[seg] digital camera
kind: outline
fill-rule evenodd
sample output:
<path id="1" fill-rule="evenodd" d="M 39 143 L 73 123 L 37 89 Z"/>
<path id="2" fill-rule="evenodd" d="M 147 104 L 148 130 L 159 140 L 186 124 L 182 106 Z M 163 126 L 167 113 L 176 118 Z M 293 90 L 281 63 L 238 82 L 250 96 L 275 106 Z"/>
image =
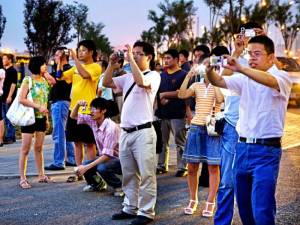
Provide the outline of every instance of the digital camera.
<path id="1" fill-rule="evenodd" d="M 245 34 L 244 32 L 245 37 L 250 37 L 251 38 L 256 36 L 256 33 L 254 29 L 245 29 Z"/>
<path id="2" fill-rule="evenodd" d="M 115 52 L 116 56 L 120 59 L 124 59 L 125 56 L 124 51 L 120 50 L 119 50 Z"/>
<path id="3" fill-rule="evenodd" d="M 64 55 L 68 56 L 69 54 L 69 50 L 68 49 L 64 49 L 63 51 Z"/>
<path id="4" fill-rule="evenodd" d="M 222 66 L 227 65 L 227 59 L 222 56 L 211 56 L 210 59 L 210 66 L 216 67 L 217 66 Z"/>

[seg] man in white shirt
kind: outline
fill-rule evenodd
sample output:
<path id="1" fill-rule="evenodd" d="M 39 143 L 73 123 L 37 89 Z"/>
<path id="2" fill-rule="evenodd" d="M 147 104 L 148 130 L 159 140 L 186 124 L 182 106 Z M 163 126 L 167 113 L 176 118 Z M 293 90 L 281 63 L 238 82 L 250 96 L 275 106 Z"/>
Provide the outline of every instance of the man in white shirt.
<path id="1" fill-rule="evenodd" d="M 278 69 L 274 64 L 275 59 L 274 50 L 274 44 L 272 40 L 266 36 L 255 36 L 248 42 L 249 68 L 240 65 L 237 59 L 231 57 L 227 57 L 228 65 L 224 67 L 238 73 L 229 77 L 221 77 L 210 67 L 207 68 L 208 77 L 212 84 L 219 87 L 226 88 L 234 91 L 240 95 L 240 107 L 239 105 L 240 116 L 236 128 L 239 135 L 239 142 L 236 147 L 236 153 L 233 171 L 234 175 L 234 185 L 240 216 L 243 224 L 251 224 L 270 225 L 275 224 L 276 202 L 275 193 L 281 155 L 281 139 L 283 132 L 286 111 L 292 83 L 289 78 L 287 73 Z"/>
<path id="2" fill-rule="evenodd" d="M 156 203 L 157 190 L 156 177 L 156 134 L 152 125 L 153 117 L 153 106 L 156 94 L 158 90 L 160 82 L 160 75 L 155 71 L 150 71 L 150 63 L 153 63 L 154 57 L 154 47 L 144 42 L 136 42 L 132 48 L 127 44 L 128 60 L 130 64 L 132 73 L 128 73 L 118 77 L 112 78 L 113 71 L 117 65 L 118 58 L 116 54 L 112 55 L 107 69 L 104 74 L 103 85 L 107 87 L 113 88 L 115 92 L 123 91 L 124 101 L 121 116 L 121 122 L 120 127 L 122 128 L 119 145 L 119 157 L 123 174 L 122 187 L 125 194 L 122 211 L 112 216 L 112 220 L 118 220 L 134 218 L 131 225 L 140 225 L 147 224 L 153 221 L 155 214 L 154 208 Z"/>

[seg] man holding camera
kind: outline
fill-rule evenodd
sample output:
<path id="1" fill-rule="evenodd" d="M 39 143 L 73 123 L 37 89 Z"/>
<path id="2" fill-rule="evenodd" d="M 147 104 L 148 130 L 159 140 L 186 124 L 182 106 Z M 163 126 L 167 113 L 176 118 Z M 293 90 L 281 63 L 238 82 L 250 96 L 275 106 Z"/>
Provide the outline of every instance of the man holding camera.
<path id="1" fill-rule="evenodd" d="M 155 71 L 150 71 L 150 64 L 154 62 L 154 47 L 147 43 L 138 41 L 134 45 L 132 50 L 128 44 L 126 46 L 128 53 L 128 60 L 130 64 L 132 72 L 118 77 L 112 77 L 114 69 L 117 67 L 118 57 L 115 53 L 110 57 L 109 65 L 104 75 L 103 85 L 115 89 L 116 92 L 123 92 L 124 100 L 121 116 L 121 132 L 119 146 L 120 146 L 119 153 L 123 176 L 122 185 L 125 195 L 122 212 L 112 215 L 112 220 L 120 220 L 134 218 L 131 225 L 140 225 L 147 224 L 153 221 L 155 214 L 154 208 L 156 203 L 157 192 L 156 173 L 155 175 L 156 163 L 156 134 L 152 124 L 154 114 L 153 111 L 154 100 L 160 83 L 160 75 Z"/>
<path id="2" fill-rule="evenodd" d="M 217 210 L 214 217 L 214 223 L 217 225 L 230 225 L 232 222 L 234 211 L 234 194 L 233 173 L 232 169 L 235 152 L 235 148 L 238 141 L 238 135 L 236 129 L 236 125 L 239 118 L 239 112 L 240 96 L 234 92 L 225 89 L 221 89 L 224 96 L 225 103 L 224 112 L 224 119 L 225 121 L 222 135 L 221 136 L 221 143 L 220 147 L 221 161 L 220 169 L 221 175 L 217 198 Z M 251 37 L 247 35 L 253 35 L 253 32 L 248 31 L 254 31 L 254 35 L 258 35 L 263 33 L 262 27 L 258 24 L 254 22 L 249 22 L 242 24 L 239 29 L 240 33 L 236 34 L 235 47 L 232 56 L 237 58 L 240 64 L 248 67 L 248 62 L 244 57 L 245 49 Z M 226 76 L 235 74 L 232 70 L 224 69 L 221 75 Z"/>
<path id="3" fill-rule="evenodd" d="M 101 68 L 99 64 L 95 63 L 97 53 L 95 43 L 91 40 L 84 40 L 78 43 L 77 54 L 72 50 L 69 50 L 70 55 L 73 59 L 76 65 L 70 69 L 66 71 L 62 72 L 62 65 L 59 69 L 62 73 L 61 79 L 66 80 L 67 84 L 72 82 L 71 97 L 70 108 L 71 112 L 76 105 L 79 100 L 83 100 L 87 101 L 88 106 L 92 100 L 96 97 L 96 90 L 99 77 L 101 73 Z M 77 119 L 72 119 L 69 115 L 67 123 L 67 140 L 75 142 L 75 159 L 77 166 L 81 165 L 83 160 L 83 151 L 84 143 L 87 147 L 87 159 L 91 160 L 96 158 L 96 153 L 95 141 L 93 133 L 91 129 L 88 125 L 84 124 L 77 124 Z M 83 114 L 90 114 L 90 108 L 80 107 L 79 112 Z M 67 182 L 74 182 L 77 178 L 82 179 L 82 177 L 76 177 L 72 176 L 68 178 Z"/>
<path id="4" fill-rule="evenodd" d="M 67 83 L 66 81 L 57 79 L 61 76 L 60 72 L 69 70 L 71 67 L 68 62 L 69 58 L 69 50 L 65 47 L 58 47 L 55 52 L 54 58 L 56 66 L 57 67 L 52 75 L 56 79 L 56 83 L 52 87 L 50 94 L 52 120 L 53 128 L 52 135 L 54 143 L 54 159 L 53 163 L 45 167 L 45 170 L 64 170 L 66 166 L 76 166 L 74 155 L 74 143 L 66 141 L 66 124 L 68 116 L 70 103 L 70 95 L 72 83 Z M 62 71 L 57 70 L 57 68 L 62 68 Z M 66 156 L 66 162 L 65 159 L 65 154 Z"/>
<path id="5" fill-rule="evenodd" d="M 275 197 L 275 193 L 281 155 L 281 138 L 283 134 L 283 130 L 287 106 L 292 84 L 287 73 L 278 69 L 275 65 L 274 44 L 272 40 L 266 36 L 261 36 L 252 37 L 248 43 L 249 64 L 250 68 L 241 65 L 235 57 L 227 57 L 227 61 L 228 65 L 223 67 L 239 73 L 231 76 L 221 77 L 214 71 L 212 67 L 207 68 L 208 77 L 213 85 L 234 91 L 240 96 L 239 117 L 236 128 L 239 136 L 239 141 L 236 146 L 236 152 L 233 169 L 234 185 L 240 216 L 243 224 L 251 224 L 270 225 L 275 224 L 276 201 Z"/>

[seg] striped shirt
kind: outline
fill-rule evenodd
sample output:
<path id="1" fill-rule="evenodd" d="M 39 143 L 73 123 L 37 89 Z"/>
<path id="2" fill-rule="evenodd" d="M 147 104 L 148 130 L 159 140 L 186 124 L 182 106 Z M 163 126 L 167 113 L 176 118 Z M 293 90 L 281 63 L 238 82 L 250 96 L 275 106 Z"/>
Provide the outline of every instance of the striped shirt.
<path id="1" fill-rule="evenodd" d="M 189 87 L 194 93 L 196 103 L 195 110 L 195 115 L 192 120 L 191 123 L 197 125 L 205 125 L 206 123 L 206 118 L 212 111 L 214 103 L 215 100 L 216 102 L 216 97 L 214 88 L 210 83 L 207 87 L 205 83 L 195 82 Z M 215 112 L 219 112 L 220 110 L 220 103 L 215 102 Z"/>
<path id="2" fill-rule="evenodd" d="M 106 118 L 103 122 L 99 128 L 96 121 L 92 119 L 90 115 L 82 114 L 78 114 L 78 118 L 77 123 L 80 124 L 86 124 L 90 126 L 93 132 L 95 139 L 98 151 L 99 151 L 99 156 L 103 155 L 107 155 L 111 157 L 117 158 L 119 154 L 119 144 L 118 144 L 120 132 L 120 127 L 114 122 L 110 119 Z"/>

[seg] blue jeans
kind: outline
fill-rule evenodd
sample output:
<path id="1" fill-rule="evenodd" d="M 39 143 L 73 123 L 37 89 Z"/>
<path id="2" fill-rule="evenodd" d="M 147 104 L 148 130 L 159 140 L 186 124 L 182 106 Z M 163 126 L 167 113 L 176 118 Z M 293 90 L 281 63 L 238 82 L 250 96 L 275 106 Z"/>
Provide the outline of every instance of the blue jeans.
<path id="1" fill-rule="evenodd" d="M 238 143 L 236 146 L 236 153 L 233 170 L 234 178 L 234 185 L 239 212 L 243 225 L 275 225 L 276 204 L 275 193 L 280 161 L 282 152 L 280 148 L 256 144 Z"/>
<path id="2" fill-rule="evenodd" d="M 122 186 L 122 181 L 115 175 L 122 175 L 122 173 L 120 161 L 118 158 L 112 158 L 107 161 L 99 164 L 96 166 L 98 172 L 106 183 L 110 186 L 114 188 L 121 188 Z M 84 165 L 86 165 L 94 161 L 95 160 L 88 160 L 84 162 Z"/>
<path id="3" fill-rule="evenodd" d="M 4 139 L 7 140 L 12 140 L 14 141 L 16 139 L 15 134 L 15 128 L 11 123 L 6 116 L 6 114 L 11 104 L 3 103 L 2 108 L 2 115 L 4 120 L 5 126 L 6 131 Z"/>
<path id="4" fill-rule="evenodd" d="M 216 213 L 214 217 L 214 225 L 230 225 L 232 221 L 234 210 L 234 198 L 233 175 L 233 171 L 232 169 L 235 152 L 235 148 L 238 141 L 238 135 L 236 131 L 234 126 L 231 125 L 227 122 L 225 122 L 224 129 L 223 133 L 221 137 L 220 148 L 221 159 L 221 163 L 220 167 L 221 177 L 217 198 L 217 209 Z"/>
<path id="5" fill-rule="evenodd" d="M 74 146 L 73 142 L 66 142 L 66 124 L 68 116 L 70 102 L 68 101 L 57 101 L 51 105 L 52 121 L 53 126 L 53 130 L 52 135 L 54 143 L 54 165 L 60 167 L 64 167 L 65 153 L 66 152 L 67 161 L 71 163 L 75 164 L 74 150 Z"/>

